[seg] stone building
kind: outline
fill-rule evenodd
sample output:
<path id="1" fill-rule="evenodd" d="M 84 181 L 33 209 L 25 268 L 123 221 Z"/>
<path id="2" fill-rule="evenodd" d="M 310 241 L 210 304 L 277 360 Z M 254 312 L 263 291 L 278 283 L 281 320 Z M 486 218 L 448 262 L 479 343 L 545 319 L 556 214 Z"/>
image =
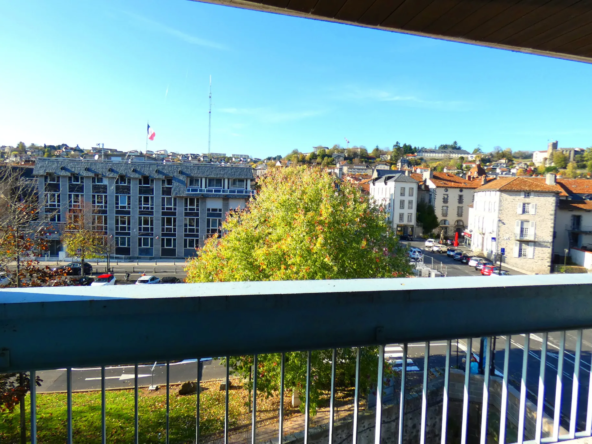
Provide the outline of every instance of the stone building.
<path id="1" fill-rule="evenodd" d="M 561 152 L 567 156 L 569 162 L 575 161 L 575 156 L 579 154 L 583 154 L 585 150 L 582 148 L 558 148 L 558 141 L 553 141 L 548 144 L 547 150 L 543 151 L 535 151 L 533 154 L 533 163 L 537 166 L 543 165 L 546 166 L 553 166 L 553 157 L 556 152 Z"/>
<path id="2" fill-rule="evenodd" d="M 64 226 L 69 210 L 81 207 L 83 202 L 92 203 L 93 225 L 113 239 L 115 255 L 124 257 L 171 258 L 183 258 L 194 255 L 197 248 L 203 245 L 205 238 L 219 232 L 224 218 L 228 211 L 242 207 L 254 192 L 251 188 L 251 182 L 254 178 L 252 168 L 248 167 L 183 164 L 108 162 L 41 158 L 37 161 L 33 173 L 37 180 L 40 201 L 43 205 L 42 213 L 50 215 L 51 221 L 59 228 Z M 58 237 L 52 240 L 51 253 L 55 255 L 60 248 Z"/>

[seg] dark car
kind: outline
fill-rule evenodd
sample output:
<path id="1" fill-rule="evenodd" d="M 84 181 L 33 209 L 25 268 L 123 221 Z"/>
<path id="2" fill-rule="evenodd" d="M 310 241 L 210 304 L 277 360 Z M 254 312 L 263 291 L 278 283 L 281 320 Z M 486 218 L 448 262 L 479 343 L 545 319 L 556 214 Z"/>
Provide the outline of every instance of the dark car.
<path id="1" fill-rule="evenodd" d="M 53 271 L 65 271 L 65 274 L 71 276 L 77 276 L 82 275 L 82 264 L 79 262 L 73 262 L 53 269 Z M 88 275 L 92 273 L 92 266 L 88 262 L 84 262 L 84 275 Z"/>
<path id="2" fill-rule="evenodd" d="M 464 255 L 461 251 L 456 251 L 454 254 L 453 259 L 456 261 L 461 261 L 461 260 Z"/>
<path id="3" fill-rule="evenodd" d="M 470 262 L 471 257 L 465 254 L 463 254 L 460 260 L 462 264 L 468 264 L 469 260 Z"/>
<path id="4" fill-rule="evenodd" d="M 178 278 L 174 276 L 166 276 L 162 278 L 161 281 L 164 284 L 171 284 L 182 283 L 182 281 Z"/>
<path id="5" fill-rule="evenodd" d="M 411 241 L 413 240 L 412 236 L 408 235 L 400 235 L 398 240 Z"/>
<path id="6" fill-rule="evenodd" d="M 454 256 L 457 251 L 455 248 L 448 248 L 446 252 L 447 256 L 450 257 L 454 257 Z"/>

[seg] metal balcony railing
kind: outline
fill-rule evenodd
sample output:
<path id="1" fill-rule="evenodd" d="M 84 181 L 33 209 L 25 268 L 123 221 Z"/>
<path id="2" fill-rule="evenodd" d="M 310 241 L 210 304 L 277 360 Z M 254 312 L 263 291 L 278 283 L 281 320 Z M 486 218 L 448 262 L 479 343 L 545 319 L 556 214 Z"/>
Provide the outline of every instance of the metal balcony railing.
<path id="1" fill-rule="evenodd" d="M 535 233 L 534 231 L 527 228 L 521 228 L 516 234 L 516 240 L 535 241 L 536 239 Z"/>
<path id="2" fill-rule="evenodd" d="M 190 194 L 225 194 L 246 195 L 251 196 L 255 195 L 255 190 L 237 189 L 213 188 L 188 187 L 187 187 L 187 193 Z"/>
<path id="3" fill-rule="evenodd" d="M 402 443 L 404 434 L 417 430 L 419 442 L 446 442 L 453 404 L 463 403 L 459 442 L 467 443 L 469 431 L 469 413 L 472 403 L 481 404 L 480 433 L 482 444 L 492 426 L 488 410 L 499 409 L 499 443 L 513 442 L 509 434 L 510 423 L 515 422 L 516 441 L 557 442 L 592 435 L 592 385 L 585 374 L 591 371 L 588 329 L 592 327 L 592 276 L 584 275 L 509 276 L 501 278 L 389 279 L 332 281 L 263 282 L 168 285 L 129 286 L 14 289 L 0 291 L 0 372 L 30 371 L 33 380 L 37 371 L 60 368 L 67 372 L 67 442 L 73 442 L 72 367 L 98 367 L 101 372 L 101 430 L 104 443 L 107 438 L 105 400 L 105 369 L 108 364 L 132 364 L 135 395 L 135 442 L 139 442 L 138 401 L 138 363 L 166 360 L 166 443 L 169 439 L 169 396 L 170 361 L 199 357 L 255 355 L 281 352 L 282 396 L 285 352 L 306 351 L 306 395 L 316 381 L 311 376 L 311 350 L 332 350 L 330 403 L 327 426 L 323 430 L 331 443 L 337 430 L 351 434 L 373 433 L 377 444 L 389 434 Z M 360 412 L 360 353 L 356 353 L 355 396 L 350 422 L 335 423 L 335 349 L 378 346 L 375 406 L 371 419 Z M 489 344 L 504 340 L 504 351 L 487 346 L 483 353 L 485 364 L 482 376 L 451 368 L 453 346 L 469 363 L 474 355 L 474 338 L 486 338 Z M 441 401 L 430 404 L 434 356 L 438 346 L 442 353 Z M 412 370 L 424 376 L 419 397 L 413 397 L 422 408 L 406 410 L 412 401 L 408 395 Z M 32 443 L 37 443 L 37 388 L 31 388 L 30 430 Z M 247 441 L 257 441 L 257 372 L 253 372 L 253 421 Z M 384 363 L 391 357 L 401 379 L 397 389 L 383 376 Z M 442 416 L 437 438 L 427 441 L 428 411 Z M 227 365 L 223 441 L 229 442 L 229 369 Z M 284 438 L 284 403 L 281 395 L 275 436 L 280 443 Z M 303 423 L 304 443 L 312 432 L 307 395 Z M 200 441 L 199 393 L 197 389 L 195 442 Z M 410 358 L 417 346 L 424 350 L 422 358 Z M 408 423 L 411 413 L 419 415 L 413 426 Z M 464 351 L 453 340 L 463 337 Z"/>
<path id="4" fill-rule="evenodd" d="M 565 229 L 569 231 L 575 232 L 586 233 L 592 233 L 592 226 L 590 225 L 569 224 L 566 224 Z"/>

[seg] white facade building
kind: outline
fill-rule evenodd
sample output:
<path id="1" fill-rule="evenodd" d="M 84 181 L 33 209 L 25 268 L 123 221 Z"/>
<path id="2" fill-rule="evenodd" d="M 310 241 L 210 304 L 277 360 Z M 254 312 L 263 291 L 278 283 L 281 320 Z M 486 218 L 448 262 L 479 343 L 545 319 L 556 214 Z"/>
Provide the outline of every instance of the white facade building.
<path id="1" fill-rule="evenodd" d="M 387 213 L 394 229 L 398 235 L 415 235 L 416 229 L 417 195 L 418 197 L 418 182 L 411 177 L 401 173 L 393 173 L 395 174 L 373 179 L 370 183 L 370 194 L 376 204 L 382 207 Z"/>

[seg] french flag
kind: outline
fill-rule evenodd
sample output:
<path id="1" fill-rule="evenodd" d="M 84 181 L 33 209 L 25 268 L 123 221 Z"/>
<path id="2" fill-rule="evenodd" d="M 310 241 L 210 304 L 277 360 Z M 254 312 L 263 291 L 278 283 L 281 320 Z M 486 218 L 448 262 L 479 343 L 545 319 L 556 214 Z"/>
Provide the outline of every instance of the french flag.
<path id="1" fill-rule="evenodd" d="M 154 129 L 153 131 L 148 123 L 147 127 L 147 131 L 148 139 L 152 141 L 153 141 L 155 137 L 155 134 Z"/>

